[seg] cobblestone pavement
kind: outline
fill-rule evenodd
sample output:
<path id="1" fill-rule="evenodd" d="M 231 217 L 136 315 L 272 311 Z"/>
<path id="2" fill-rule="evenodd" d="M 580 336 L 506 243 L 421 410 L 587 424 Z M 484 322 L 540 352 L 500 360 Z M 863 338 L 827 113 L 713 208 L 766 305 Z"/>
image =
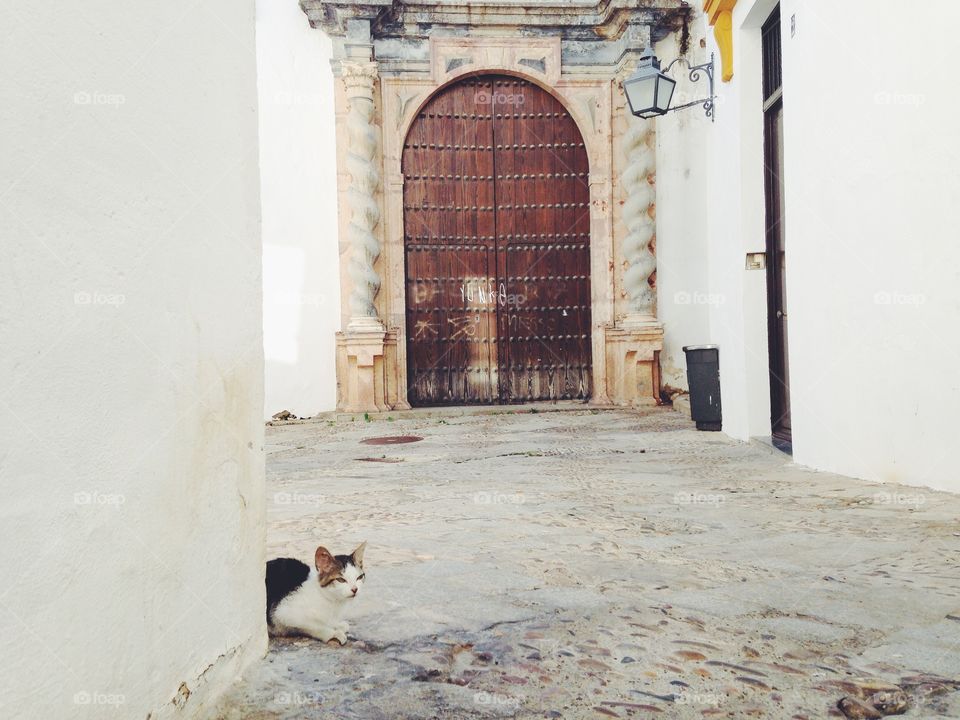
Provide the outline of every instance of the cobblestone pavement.
<path id="1" fill-rule="evenodd" d="M 697 430 L 680 414 L 664 409 L 641 413 L 589 410 L 347 422 L 310 422 L 268 429 L 268 556 L 288 555 L 309 560 L 318 543 L 343 553 L 366 539 L 367 582 L 351 611 L 351 639 L 344 648 L 304 639 L 272 641 L 269 654 L 224 701 L 221 718 L 704 718 L 844 718 L 836 704 L 843 699 L 851 718 L 907 708 L 906 718 L 960 718 L 960 497 L 921 489 L 870 483 L 798 467 L 776 452 Z M 364 438 L 417 435 L 423 441 L 391 445 L 363 445 Z"/>

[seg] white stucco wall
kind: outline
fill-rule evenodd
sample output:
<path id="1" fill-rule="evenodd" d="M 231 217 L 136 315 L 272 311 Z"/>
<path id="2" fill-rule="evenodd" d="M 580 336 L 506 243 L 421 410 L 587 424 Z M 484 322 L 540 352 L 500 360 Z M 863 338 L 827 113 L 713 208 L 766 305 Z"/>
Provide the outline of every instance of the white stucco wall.
<path id="1" fill-rule="evenodd" d="M 746 270 L 746 254 L 765 251 L 763 175 L 762 112 L 759 28 L 775 4 L 775 0 L 760 0 L 756 3 L 737 3 L 734 26 L 743 27 L 734 46 L 734 78 L 722 84 L 719 50 L 714 45 L 712 28 L 706 28 L 708 50 L 716 54 L 716 119 L 707 132 L 705 159 L 708 191 L 704 196 L 707 221 L 709 296 L 715 300 L 708 307 L 711 341 L 720 346 L 721 384 L 724 431 L 738 439 L 770 435 L 770 410 L 766 316 L 766 278 L 763 270 Z"/>
<path id="2" fill-rule="evenodd" d="M 656 213 L 657 229 L 656 244 L 657 264 L 658 318 L 664 325 L 664 346 L 661 357 L 662 384 L 674 388 L 687 388 L 685 355 L 681 349 L 686 345 L 711 342 L 708 307 L 718 300 L 710 294 L 708 271 L 707 216 L 702 207 L 706 191 L 705 141 L 711 126 L 700 107 L 669 114 L 655 120 L 657 136 Z M 708 94 L 704 83 L 694 84 L 682 80 L 676 91 L 675 105 L 692 101 Z M 680 54 L 676 35 L 672 35 L 656 45 L 655 51 L 665 65 Z M 704 50 L 699 50 L 700 35 L 692 38 L 693 51 L 689 55 L 695 64 L 703 61 Z"/>
<path id="3" fill-rule="evenodd" d="M 340 299 L 333 90 L 330 40 L 322 31 L 310 29 L 306 17 L 295 1 L 257 0 L 257 49 L 259 76 L 261 167 L 264 256 L 264 320 L 266 371 L 265 417 L 286 409 L 302 417 L 333 409 L 336 403 L 335 334 L 339 329 Z"/>
<path id="4" fill-rule="evenodd" d="M 839 3 L 793 1 L 784 4 L 786 27 L 784 67 L 787 187 L 786 206 L 789 262 L 788 301 L 791 306 L 791 357 L 797 461 L 848 474 L 960 491 L 960 482 L 951 453 L 955 436 L 955 408 L 960 402 L 960 245 L 956 241 L 960 218 L 960 139 L 950 43 L 930 42 L 931 23 L 943 33 L 960 22 L 960 6 L 947 0 L 930 0 L 921 13 L 885 13 L 866 0 Z M 857 26 L 856 44 L 837 29 Z M 823 74 L 841 70 L 839 81 L 823 83 Z M 789 38 L 790 15 L 796 14 L 796 37 Z"/>
<path id="5" fill-rule="evenodd" d="M 953 406 L 960 401 L 958 314 L 960 310 L 960 247 L 954 240 L 960 217 L 956 115 L 960 104 L 949 90 L 949 44 L 930 42 L 931 17 L 940 28 L 960 19 L 960 8 L 946 0 L 930 2 L 921 13 L 886 13 L 867 0 L 838 3 L 821 0 L 785 0 L 782 6 L 784 82 L 787 267 L 791 387 L 795 460 L 813 467 L 881 481 L 896 481 L 960 491 L 960 482 L 947 459 L 951 445 Z M 737 438 L 769 435 L 765 273 L 744 270 L 745 252 L 764 250 L 760 84 L 759 27 L 775 4 L 772 0 L 740 1 L 734 13 L 735 78 L 721 85 L 717 121 L 707 137 L 707 212 L 710 291 L 725 300 L 710 311 L 711 341 L 721 344 L 721 374 L 725 431 Z M 796 17 L 796 32 L 791 36 L 791 16 Z"/>
<path id="6" fill-rule="evenodd" d="M 266 646 L 263 602 L 264 515 L 260 237 L 253 2 L 213 0 L 204 3 L 6 4 L 0 10 L 0 94 L 0 345 L 0 557 L 1 715 L 5 718 L 208 718 L 210 701 Z"/>

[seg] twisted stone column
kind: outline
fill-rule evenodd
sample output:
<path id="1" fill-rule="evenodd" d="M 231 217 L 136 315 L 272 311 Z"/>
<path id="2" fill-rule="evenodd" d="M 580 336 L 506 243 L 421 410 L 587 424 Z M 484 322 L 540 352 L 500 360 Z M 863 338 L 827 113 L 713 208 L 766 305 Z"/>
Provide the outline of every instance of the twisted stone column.
<path id="1" fill-rule="evenodd" d="M 652 123 L 632 118 L 623 139 L 623 150 L 627 160 L 627 166 L 621 177 L 626 199 L 623 208 L 623 216 L 627 231 L 623 246 L 623 252 L 628 265 L 624 275 L 624 288 L 628 297 L 628 323 L 656 322 L 655 307 L 656 295 L 648 280 L 656 269 L 656 259 L 650 247 L 655 231 L 655 223 L 650 211 L 656 200 L 655 187 L 651 181 L 655 167 L 655 136 L 652 129 Z"/>
<path id="2" fill-rule="evenodd" d="M 348 106 L 346 125 L 348 140 L 346 169 L 351 178 L 347 194 L 347 202 L 350 218 L 348 233 L 351 250 L 348 272 L 351 282 L 349 305 L 351 316 L 347 331 L 369 331 L 384 330 L 374 305 L 381 281 L 373 266 L 382 251 L 374 233 L 381 215 L 376 195 L 381 180 L 379 171 L 374 161 L 379 147 L 377 129 L 373 123 L 374 111 L 374 91 L 377 74 L 376 63 L 343 62 L 341 76 L 344 81 Z"/>

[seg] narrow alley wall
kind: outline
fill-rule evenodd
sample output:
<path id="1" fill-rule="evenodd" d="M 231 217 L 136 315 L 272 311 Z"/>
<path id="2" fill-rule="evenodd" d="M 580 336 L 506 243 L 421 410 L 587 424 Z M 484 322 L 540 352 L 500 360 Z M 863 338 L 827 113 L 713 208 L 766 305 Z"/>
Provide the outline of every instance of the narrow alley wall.
<path id="1" fill-rule="evenodd" d="M 263 600 L 264 525 L 263 402 L 256 74 L 253 1 L 213 0 L 204 3 L 6 4 L 0 9 L 2 73 L 0 195 L 0 338 L 0 484 L 5 490 L 0 510 L 0 565 L 5 569 L 0 601 L 0 633 L 4 640 L 0 716 L 7 718 L 207 718 L 210 703 L 266 646 Z"/>
<path id="2" fill-rule="evenodd" d="M 924 2 L 922 12 L 890 13 L 865 0 L 840 3 L 791 1 L 784 4 L 784 73 L 786 204 L 791 363 L 796 460 L 824 469 L 860 477 L 960 491 L 954 460 L 955 409 L 960 403 L 960 244 L 956 240 L 960 219 L 960 134 L 956 126 L 960 103 L 953 89 L 953 46 L 929 42 L 931 27 L 953 27 L 960 22 L 960 7 L 947 0 Z M 849 28 L 857 27 L 852 43 Z"/>
<path id="3" fill-rule="evenodd" d="M 707 192 L 705 157 L 713 126 L 700 106 L 659 116 L 654 122 L 657 134 L 656 217 L 656 236 L 658 315 L 664 326 L 664 347 L 660 357 L 663 385 L 668 389 L 687 389 L 686 365 L 683 346 L 711 342 L 709 308 L 719 300 L 710 293 L 708 274 L 708 242 L 707 215 L 703 206 Z M 708 30 L 695 19 L 690 25 L 691 36 L 685 55 L 680 56 L 679 33 L 672 33 L 656 45 L 655 50 L 664 67 L 679 56 L 695 65 L 708 61 L 710 53 L 700 46 Z M 672 73 L 678 80 L 674 103 L 678 105 L 708 97 L 709 89 L 705 81 L 691 83 L 682 63 L 677 63 Z"/>
<path id="4" fill-rule="evenodd" d="M 296 1 L 257 0 L 257 34 L 264 259 L 264 321 L 266 368 L 265 417 L 286 409 L 302 417 L 333 409 L 336 404 L 335 334 L 340 328 L 339 252 L 333 97 L 332 50 L 328 36 L 311 28 Z"/>

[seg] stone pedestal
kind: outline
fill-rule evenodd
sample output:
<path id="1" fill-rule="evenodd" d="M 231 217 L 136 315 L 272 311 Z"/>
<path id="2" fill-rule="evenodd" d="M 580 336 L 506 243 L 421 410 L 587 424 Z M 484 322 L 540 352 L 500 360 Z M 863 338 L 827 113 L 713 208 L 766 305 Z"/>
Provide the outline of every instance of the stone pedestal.
<path id="1" fill-rule="evenodd" d="M 338 408 L 348 412 L 377 412 L 390 409 L 386 397 L 386 386 L 384 370 L 384 357 L 386 334 L 383 330 L 370 332 L 354 331 L 338 334 L 337 338 L 339 387 L 338 388 Z"/>
<path id="2" fill-rule="evenodd" d="M 368 413 L 410 409 L 398 372 L 397 333 L 373 327 L 367 331 L 353 329 L 337 334 L 337 369 L 338 386 L 337 409 L 344 412 Z"/>
<path id="3" fill-rule="evenodd" d="M 659 401 L 660 383 L 659 354 L 663 347 L 664 330 L 662 324 L 655 322 L 645 322 L 613 328 L 608 328 L 606 332 L 607 368 L 607 394 L 614 405 L 639 407 L 656 405 Z"/>

